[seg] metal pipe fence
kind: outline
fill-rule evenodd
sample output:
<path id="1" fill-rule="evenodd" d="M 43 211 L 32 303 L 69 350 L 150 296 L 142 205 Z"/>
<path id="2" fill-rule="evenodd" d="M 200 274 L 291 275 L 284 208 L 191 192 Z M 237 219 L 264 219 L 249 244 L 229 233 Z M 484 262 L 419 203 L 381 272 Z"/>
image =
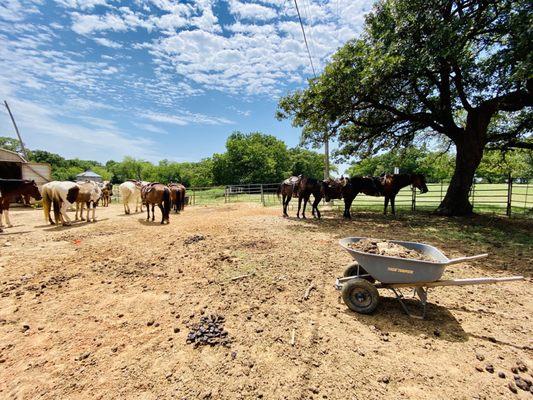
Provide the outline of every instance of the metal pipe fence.
<path id="1" fill-rule="evenodd" d="M 506 183 L 473 183 L 469 196 L 475 212 L 486 213 L 505 214 L 509 216 L 533 216 L 533 184 L 526 179 L 512 178 Z M 246 184 L 203 187 L 187 187 L 188 205 L 213 205 L 229 203 L 250 202 L 260 203 L 264 206 L 276 206 L 281 204 L 281 200 L 277 196 L 278 183 L 265 183 L 261 184 Z M 448 182 L 427 183 L 428 193 L 422 194 L 408 187 L 404 188 L 398 193 L 395 203 L 397 210 L 420 211 L 430 211 L 436 209 L 444 197 L 448 188 Z M 352 209 L 383 211 L 384 198 L 358 194 L 352 205 Z M 333 200 L 328 204 L 333 208 L 343 209 L 344 205 L 343 200 Z M 113 189 L 112 199 L 117 202 L 121 201 L 118 186 Z M 290 203 L 291 210 L 297 207 L 297 198 Z"/>

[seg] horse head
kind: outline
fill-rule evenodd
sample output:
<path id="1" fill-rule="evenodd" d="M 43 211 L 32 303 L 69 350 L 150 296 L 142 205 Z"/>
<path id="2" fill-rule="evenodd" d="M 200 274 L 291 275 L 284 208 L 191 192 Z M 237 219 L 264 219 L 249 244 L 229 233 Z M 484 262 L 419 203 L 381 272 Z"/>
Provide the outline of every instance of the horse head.
<path id="1" fill-rule="evenodd" d="M 338 199 L 342 198 L 342 189 L 345 185 L 343 178 L 339 179 L 334 179 L 328 178 L 322 182 L 322 191 L 326 202 L 328 202 L 332 199 Z"/>
<path id="2" fill-rule="evenodd" d="M 411 183 L 415 188 L 419 189 L 421 193 L 427 193 L 428 191 L 424 175 L 420 174 L 412 174 L 411 177 Z"/>
<path id="3" fill-rule="evenodd" d="M 42 197 L 39 189 L 35 181 L 34 180 L 30 180 L 32 181 L 28 182 L 28 192 L 25 194 L 27 194 L 34 198 L 34 199 L 38 201 L 42 199 Z"/>

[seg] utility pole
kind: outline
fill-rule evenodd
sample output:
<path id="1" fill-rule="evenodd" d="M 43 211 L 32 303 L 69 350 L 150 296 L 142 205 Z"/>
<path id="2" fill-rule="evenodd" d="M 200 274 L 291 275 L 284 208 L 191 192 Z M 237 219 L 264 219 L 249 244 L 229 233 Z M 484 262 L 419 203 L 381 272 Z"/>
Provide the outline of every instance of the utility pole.
<path id="1" fill-rule="evenodd" d="M 329 138 L 327 134 L 325 134 L 324 137 L 324 153 L 325 151 L 324 158 L 324 180 L 326 180 L 330 177 L 329 168 Z"/>
<path id="2" fill-rule="evenodd" d="M 21 136 L 12 113 L 6 100 L 4 100 L 4 103 L 7 110 L 9 114 L 14 127 L 19 140 L 24 157 L 28 162 L 29 160 L 28 155 L 23 142 L 21 138 Z"/>

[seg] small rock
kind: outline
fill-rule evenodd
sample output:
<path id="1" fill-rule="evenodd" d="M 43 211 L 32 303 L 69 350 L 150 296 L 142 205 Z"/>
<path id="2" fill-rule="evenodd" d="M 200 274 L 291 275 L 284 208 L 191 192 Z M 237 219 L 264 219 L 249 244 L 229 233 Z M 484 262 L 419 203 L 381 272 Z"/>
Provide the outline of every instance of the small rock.
<path id="1" fill-rule="evenodd" d="M 479 354 L 476 354 L 476 358 L 480 361 L 484 361 L 485 359 L 485 357 L 481 354 L 477 353 Z"/>
<path id="2" fill-rule="evenodd" d="M 147 322 L 147 326 L 151 326 L 154 325 L 155 321 L 153 320 L 151 320 Z"/>
<path id="3" fill-rule="evenodd" d="M 483 372 L 483 368 L 479 366 L 476 366 L 475 369 L 479 372 Z"/>
<path id="4" fill-rule="evenodd" d="M 441 333 L 439 329 L 438 328 L 433 331 L 435 332 L 433 332 L 436 337 L 440 337 L 441 335 Z"/>
<path id="5" fill-rule="evenodd" d="M 26 332 L 27 331 L 30 329 L 30 326 L 26 324 L 22 326 L 22 332 Z"/>
<path id="6" fill-rule="evenodd" d="M 524 391 L 529 391 L 531 385 L 528 385 L 526 381 L 522 378 L 520 376 L 517 380 L 515 377 L 515 385 L 519 388 Z"/>
<path id="7" fill-rule="evenodd" d="M 511 371 L 513 374 L 518 374 L 519 372 L 517 367 L 513 367 L 512 366 Z"/>
<path id="8" fill-rule="evenodd" d="M 175 332 L 173 333 L 179 333 L 180 332 L 180 328 L 178 327 L 174 327 L 173 331 Z"/>
<path id="9" fill-rule="evenodd" d="M 317 394 L 319 393 L 319 389 L 316 387 L 310 387 L 309 389 L 312 393 Z"/>
<path id="10" fill-rule="evenodd" d="M 386 375 L 382 377 L 377 381 L 380 382 L 387 384 L 390 382 L 390 377 L 387 375 Z"/>
<path id="11" fill-rule="evenodd" d="M 485 366 L 485 370 L 490 373 L 494 373 L 494 366 L 492 364 L 488 364 Z"/>
<path id="12" fill-rule="evenodd" d="M 118 314 L 118 318 L 122 318 L 124 315 L 125 314 Z"/>
<path id="13" fill-rule="evenodd" d="M 90 356 L 90 352 L 84 352 L 75 359 L 76 361 L 80 361 L 86 359 Z"/>
<path id="14" fill-rule="evenodd" d="M 522 372 L 527 372 L 528 370 L 527 366 L 522 361 L 518 361 L 517 364 L 518 370 Z"/>
<path id="15" fill-rule="evenodd" d="M 517 389 L 517 388 L 513 382 L 509 382 L 508 387 L 510 391 L 516 394 L 518 390 Z"/>
<path id="16" fill-rule="evenodd" d="M 160 325 L 157 321 L 155 324 L 154 322 L 154 327 L 159 327 Z"/>
<path id="17" fill-rule="evenodd" d="M 237 357 L 237 353 L 238 352 L 234 351 L 232 352 L 231 353 L 231 358 L 234 359 Z"/>
<path id="18" fill-rule="evenodd" d="M 9 247 L 13 245 L 9 242 L 5 242 L 4 245 L 4 247 Z"/>
<path id="19" fill-rule="evenodd" d="M 507 377 L 506 376 L 504 372 L 500 372 L 499 371 L 498 376 L 503 379 Z"/>
<path id="20" fill-rule="evenodd" d="M 116 347 L 112 347 L 111 350 L 114 354 L 115 353 L 118 351 L 118 347 L 114 346 Z"/>

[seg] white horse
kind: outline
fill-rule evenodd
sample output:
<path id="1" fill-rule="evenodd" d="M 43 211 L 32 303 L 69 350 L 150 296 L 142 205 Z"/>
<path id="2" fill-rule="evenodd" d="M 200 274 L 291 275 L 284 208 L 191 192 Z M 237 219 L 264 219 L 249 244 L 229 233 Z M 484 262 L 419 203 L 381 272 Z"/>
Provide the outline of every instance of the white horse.
<path id="1" fill-rule="evenodd" d="M 76 201 L 80 188 L 76 183 L 68 181 L 53 181 L 42 186 L 43 207 L 45 218 L 52 224 L 59 224 L 60 219 L 63 225 L 70 225 L 71 221 L 66 212 L 68 208 Z M 54 215 L 55 223 L 50 217 L 50 209 L 53 204 Z"/>
<path id="2" fill-rule="evenodd" d="M 129 204 L 134 202 L 136 207 L 134 212 L 138 212 L 138 208 L 140 204 L 140 211 L 143 211 L 142 207 L 141 196 L 141 188 L 144 182 L 130 180 L 122 183 L 119 187 L 121 197 L 123 202 L 125 214 L 130 214 L 131 212 Z"/>
<path id="3" fill-rule="evenodd" d="M 84 206 L 87 205 L 87 222 L 91 221 L 89 213 L 91 209 L 91 203 L 92 205 L 92 221 L 96 223 L 95 213 L 95 209 L 99 201 L 102 196 L 102 190 L 96 182 L 92 181 L 86 181 L 88 182 L 78 183 L 80 190 L 76 199 L 76 209 L 75 220 L 78 221 L 78 211 L 82 221 L 85 220 L 83 217 Z"/>

